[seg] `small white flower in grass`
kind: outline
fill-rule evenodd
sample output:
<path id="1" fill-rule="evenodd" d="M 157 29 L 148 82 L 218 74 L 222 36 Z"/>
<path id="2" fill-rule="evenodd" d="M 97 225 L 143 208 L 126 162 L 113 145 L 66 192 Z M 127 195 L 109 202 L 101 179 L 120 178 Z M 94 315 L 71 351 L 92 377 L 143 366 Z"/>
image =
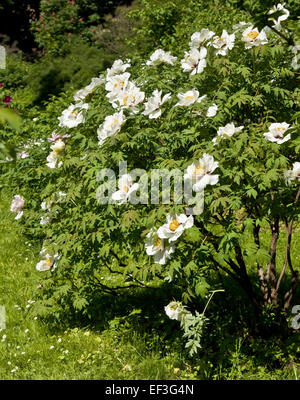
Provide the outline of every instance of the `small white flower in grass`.
<path id="1" fill-rule="evenodd" d="M 175 63 L 177 59 L 177 57 L 172 56 L 170 52 L 165 52 L 165 51 L 161 49 L 158 49 L 154 51 L 154 53 L 150 56 L 150 60 L 146 62 L 146 65 L 158 65 L 164 63 L 172 65 L 174 65 L 174 61 Z"/>
<path id="2" fill-rule="evenodd" d="M 209 107 L 206 115 L 208 117 L 213 117 L 217 114 L 218 106 L 215 104 L 213 104 L 213 105 Z"/>
<path id="3" fill-rule="evenodd" d="M 271 21 L 273 21 L 273 27 L 278 30 L 281 30 L 281 22 L 285 20 L 289 17 L 290 13 L 285 7 L 284 9 L 284 4 L 279 3 L 271 9 L 269 10 L 267 14 L 270 15 L 271 15 L 279 11 L 281 12 L 281 14 L 278 18 L 277 21 L 275 18 L 271 17 L 268 19 Z"/>
<path id="4" fill-rule="evenodd" d="M 216 50 L 215 54 L 218 55 L 226 56 L 228 52 L 228 50 L 230 50 L 234 47 L 235 35 L 236 34 L 230 34 L 225 30 L 224 29 L 221 36 L 214 36 L 209 44 L 215 48 Z"/>
<path id="5" fill-rule="evenodd" d="M 29 331 L 29 329 L 25 329 L 24 332 L 24 333 L 28 333 Z"/>
<path id="6" fill-rule="evenodd" d="M 84 100 L 87 96 L 91 94 L 96 87 L 102 85 L 105 81 L 105 79 L 104 78 L 100 76 L 100 77 L 93 77 L 89 85 L 88 84 L 85 88 L 81 89 L 75 93 L 74 98 L 75 101 Z"/>
<path id="7" fill-rule="evenodd" d="M 18 154 L 21 159 L 24 159 L 28 157 L 29 155 L 26 151 L 22 151 Z"/>
<path id="8" fill-rule="evenodd" d="M 121 92 L 111 105 L 115 108 L 116 108 L 120 107 L 125 109 L 129 109 L 133 115 L 139 112 L 139 110 L 138 105 L 142 102 L 143 102 L 145 97 L 145 93 L 143 92 L 131 82 L 129 82 L 125 90 Z"/>
<path id="9" fill-rule="evenodd" d="M 197 162 L 193 163 L 187 167 L 187 171 L 185 175 L 184 174 L 184 179 L 191 180 L 193 184 L 193 189 L 196 193 L 202 190 L 208 185 L 215 185 L 218 181 L 220 175 L 210 175 L 219 166 L 218 162 L 215 162 L 213 157 L 205 153 L 201 159 Z"/>
<path id="10" fill-rule="evenodd" d="M 128 199 L 131 194 L 139 188 L 139 184 L 138 183 L 134 183 L 132 178 L 129 174 L 125 174 L 119 179 L 118 184 L 119 190 L 115 192 L 112 194 L 112 198 L 114 201 L 118 201 L 118 205 L 124 204 Z"/>
<path id="11" fill-rule="evenodd" d="M 60 339 L 59 337 L 57 341 L 59 342 L 57 343 L 59 343 L 63 342 L 62 341 L 61 337 Z"/>
<path id="12" fill-rule="evenodd" d="M 1 340 L 3 343 L 6 339 L 7 335 L 3 335 Z"/>
<path id="13" fill-rule="evenodd" d="M 54 349 L 54 346 L 52 345 L 48 348 L 50 349 Z"/>
<path id="14" fill-rule="evenodd" d="M 199 93 L 197 90 L 193 89 L 184 93 L 180 93 L 176 96 L 179 98 L 179 102 L 174 106 L 188 106 L 197 102 L 198 103 L 199 103 L 207 96 L 205 95 L 199 98 Z"/>
<path id="15" fill-rule="evenodd" d="M 62 127 L 72 128 L 77 127 L 77 126 L 85 121 L 85 117 L 83 112 L 89 108 L 89 104 L 80 102 L 75 104 L 71 104 L 67 109 L 63 111 L 61 116 L 59 117 L 58 118 L 59 122 L 59 126 Z"/>
<path id="16" fill-rule="evenodd" d="M 214 144 L 218 144 L 216 143 L 223 138 L 230 137 L 234 134 L 241 131 L 244 127 L 244 126 L 235 127 L 234 124 L 235 123 L 230 123 L 222 127 L 220 127 L 217 132 L 217 136 L 211 140 Z"/>
<path id="17" fill-rule="evenodd" d="M 262 45 L 268 43 L 268 40 L 265 32 L 263 29 L 260 33 L 257 28 L 254 28 L 253 26 L 249 26 L 242 34 L 242 39 L 245 43 L 245 48 L 248 49 L 253 48 L 251 47 Z"/>
<path id="18" fill-rule="evenodd" d="M 173 320 L 181 321 L 182 317 L 186 312 L 181 302 L 175 301 L 173 301 L 168 304 L 168 305 L 164 307 L 166 313 L 169 318 Z"/>
<path id="19" fill-rule="evenodd" d="M 130 73 L 126 72 L 124 73 L 119 75 L 115 75 L 110 78 L 107 82 L 105 86 L 105 89 L 109 92 L 107 96 L 111 102 L 111 100 L 112 100 L 119 95 L 119 93 L 125 90 L 129 81 Z"/>
<path id="20" fill-rule="evenodd" d="M 162 93 L 162 91 L 156 90 L 154 90 L 153 93 L 152 97 L 149 98 L 145 104 L 145 110 L 141 113 L 144 115 L 149 116 L 150 119 L 155 119 L 161 116 L 162 111 L 161 110 L 161 105 L 165 103 L 167 100 L 171 98 L 171 93 L 169 93 L 165 95 L 161 99 Z"/>
<path id="21" fill-rule="evenodd" d="M 19 195 L 15 195 L 14 198 L 11 203 L 10 210 L 12 212 L 13 212 L 17 213 L 17 217 L 16 215 L 15 220 L 17 220 L 21 218 L 23 214 L 23 211 L 22 211 L 24 204 L 25 201 L 23 197 Z"/>
<path id="22" fill-rule="evenodd" d="M 167 219 L 167 223 L 163 225 L 158 229 L 157 234 L 160 239 L 168 239 L 170 243 L 175 241 L 183 234 L 184 230 L 189 228 L 193 226 L 194 222 L 193 216 L 192 215 L 188 217 L 184 214 L 183 214 L 172 216 L 168 214 L 166 218 Z"/>
<path id="23" fill-rule="evenodd" d="M 281 123 L 272 123 L 269 127 L 269 131 L 264 133 L 264 137 L 268 140 L 272 142 L 277 142 L 275 143 L 281 144 L 291 139 L 291 135 L 289 134 L 288 134 L 284 137 L 285 132 L 289 129 L 290 125 L 285 122 Z"/>
<path id="24" fill-rule="evenodd" d="M 300 181 L 300 162 L 297 162 L 293 163 L 293 169 L 291 170 L 285 170 L 284 172 L 284 176 L 286 180 L 286 183 L 289 184 L 294 180 L 296 180 Z"/>
<path id="25" fill-rule="evenodd" d="M 194 48 L 191 49 L 190 52 L 185 52 L 185 57 L 182 61 L 181 59 L 181 65 L 184 73 L 185 72 L 190 72 L 190 75 L 194 75 L 200 73 L 202 73 L 204 69 L 206 66 L 206 62 L 205 58 L 207 54 L 207 50 L 205 47 L 201 47 L 200 52 L 198 49 Z"/>
<path id="26" fill-rule="evenodd" d="M 51 269 L 51 271 L 54 271 L 57 267 L 58 261 L 60 258 L 61 257 L 57 254 L 56 254 L 52 256 L 48 254 L 45 254 L 45 258 L 46 259 L 42 260 L 36 264 L 36 269 L 41 272 L 47 271 Z"/>
<path id="27" fill-rule="evenodd" d="M 191 41 L 190 44 L 189 44 L 191 48 L 198 48 L 215 35 L 215 32 L 208 30 L 210 29 L 204 28 L 199 32 L 195 32 L 191 37 Z"/>
<path id="28" fill-rule="evenodd" d="M 102 145 L 104 142 L 108 137 L 116 135 L 121 129 L 122 125 L 125 123 L 126 119 L 123 113 L 123 111 L 121 111 L 109 116 L 108 115 L 102 125 L 100 125 L 97 131 L 97 133 L 99 141 L 99 145 Z"/>
<path id="29" fill-rule="evenodd" d="M 109 79 L 113 76 L 116 75 L 121 74 L 126 71 L 127 68 L 131 66 L 130 65 L 129 63 L 124 63 L 122 60 L 118 59 L 119 60 L 115 60 L 111 68 L 109 69 L 107 69 L 107 73 L 106 78 Z"/>
<path id="30" fill-rule="evenodd" d="M 153 255 L 154 257 L 154 262 L 163 265 L 166 263 L 167 259 L 169 259 L 172 257 L 170 255 L 175 252 L 175 247 L 167 244 L 164 239 L 159 238 L 157 233 L 154 229 L 150 229 L 152 230 L 147 234 L 146 239 L 145 245 L 146 249 L 146 253 L 151 256 Z"/>

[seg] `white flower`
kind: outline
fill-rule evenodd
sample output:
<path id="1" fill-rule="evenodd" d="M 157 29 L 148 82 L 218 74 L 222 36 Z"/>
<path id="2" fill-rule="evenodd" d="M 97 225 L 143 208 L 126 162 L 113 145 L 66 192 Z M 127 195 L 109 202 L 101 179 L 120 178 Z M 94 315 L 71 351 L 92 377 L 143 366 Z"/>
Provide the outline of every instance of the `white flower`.
<path id="1" fill-rule="evenodd" d="M 85 117 L 83 113 L 83 110 L 87 110 L 89 108 L 89 104 L 80 102 L 75 104 L 71 104 L 67 109 L 63 111 L 61 117 L 58 117 L 60 127 L 65 127 L 72 128 L 77 126 L 85 121 Z"/>
<path id="2" fill-rule="evenodd" d="M 134 114 L 138 113 L 139 109 L 137 106 L 142 102 L 143 102 L 145 97 L 145 93 L 143 92 L 131 82 L 128 82 L 128 84 L 125 90 L 121 92 L 120 93 L 116 99 L 112 104 L 113 108 L 121 107 L 127 109 L 128 109 Z M 119 104 L 115 103 L 118 102 Z"/>
<path id="3" fill-rule="evenodd" d="M 184 307 L 183 307 L 181 302 L 180 302 L 175 301 L 171 302 L 166 306 L 164 308 L 167 315 L 170 319 L 180 321 L 182 317 L 185 312 Z"/>
<path id="4" fill-rule="evenodd" d="M 16 215 L 15 220 L 17 220 L 21 218 L 23 214 L 23 211 L 22 211 L 24 204 L 25 201 L 23 197 L 19 195 L 15 195 L 14 198 L 11 203 L 10 210 L 11 212 L 15 212 L 17 213 L 17 217 Z"/>
<path id="5" fill-rule="evenodd" d="M 84 100 L 88 95 L 92 93 L 95 87 L 99 86 L 105 82 L 105 80 L 104 78 L 100 76 L 101 77 L 96 77 L 91 80 L 90 84 L 85 87 L 86 88 L 81 89 L 75 93 L 74 98 L 75 101 Z"/>
<path id="6" fill-rule="evenodd" d="M 215 32 L 208 30 L 210 29 L 205 28 L 200 31 L 202 32 L 195 32 L 191 37 L 190 47 L 193 48 L 198 48 L 208 40 L 212 38 L 215 34 Z"/>
<path id="7" fill-rule="evenodd" d="M 188 106 L 196 102 L 200 103 L 206 96 L 206 95 L 203 96 L 199 98 L 199 93 L 197 90 L 193 89 L 184 93 L 180 93 L 176 96 L 179 98 L 179 102 L 174 106 Z"/>
<path id="8" fill-rule="evenodd" d="M 215 144 L 216 144 L 218 140 L 219 140 L 227 136 L 228 137 L 234 136 L 233 135 L 233 134 L 241 131 L 244 127 L 244 126 L 235 127 L 234 124 L 235 123 L 229 123 L 223 127 L 220 127 L 217 132 L 217 136 L 211 140 Z"/>
<path id="9" fill-rule="evenodd" d="M 252 48 L 253 46 L 257 46 L 262 45 L 268 43 L 268 40 L 265 32 L 263 29 L 260 33 L 257 28 L 252 27 L 254 26 L 249 26 L 242 34 L 242 39 L 245 43 L 245 48 L 248 49 Z"/>
<path id="10" fill-rule="evenodd" d="M 125 174 L 119 179 L 118 184 L 119 190 L 113 193 L 112 195 L 112 199 L 119 202 L 118 204 L 120 205 L 125 203 L 131 194 L 138 189 L 139 185 L 138 183 L 134 183 L 132 178 L 129 174 Z"/>
<path id="11" fill-rule="evenodd" d="M 130 65 L 129 63 L 124 63 L 122 60 L 118 59 L 119 60 L 115 60 L 111 68 L 109 69 L 107 69 L 107 79 L 110 79 L 112 76 L 120 74 L 126 71 L 127 68 L 131 66 Z"/>
<path id="12" fill-rule="evenodd" d="M 57 267 L 57 263 L 60 257 L 58 254 L 56 254 L 52 256 L 48 254 L 45 254 L 45 258 L 46 259 L 42 260 L 36 264 L 36 269 L 41 272 L 49 270 L 54 271 Z M 40 255 L 44 255 L 44 250 L 43 248 L 41 252 L 42 254 Z"/>
<path id="13" fill-rule="evenodd" d="M 167 219 L 167 223 L 163 225 L 158 229 L 157 234 L 160 239 L 168 239 L 170 243 L 171 242 L 175 241 L 181 236 L 185 229 L 187 229 L 193 226 L 194 222 L 193 216 L 192 215 L 188 217 L 184 214 L 183 214 L 172 216 L 168 214 L 166 218 Z"/>
<path id="14" fill-rule="evenodd" d="M 153 91 L 153 96 L 149 98 L 145 104 L 145 111 L 142 112 L 143 115 L 148 115 L 150 119 L 154 119 L 160 117 L 162 112 L 160 108 L 161 105 L 165 102 L 171 97 L 171 93 L 166 94 L 163 98 L 161 98 L 162 94 L 162 91 L 156 90 Z"/>
<path id="15" fill-rule="evenodd" d="M 191 48 L 190 52 L 185 52 L 185 58 L 181 61 L 181 65 L 183 69 L 183 72 L 190 72 L 190 75 L 194 75 L 203 72 L 203 71 L 206 66 L 206 62 L 205 58 L 207 54 L 207 50 L 205 47 L 201 47 L 199 52 L 199 50 L 195 48 Z"/>
<path id="16" fill-rule="evenodd" d="M 109 116 L 108 115 L 102 125 L 100 125 L 97 131 L 99 141 L 99 145 L 103 144 L 106 138 L 116 135 L 121 129 L 122 125 L 125 123 L 126 119 L 124 115 L 123 116 L 123 111 L 121 111 Z"/>
<path id="17" fill-rule="evenodd" d="M 154 51 L 154 53 L 150 56 L 150 60 L 146 62 L 146 65 L 158 65 L 162 63 L 171 64 L 169 65 L 174 65 L 174 63 L 177 59 L 177 57 L 172 56 L 170 52 L 165 52 L 165 51 L 161 49 L 158 49 Z"/>
<path id="18" fill-rule="evenodd" d="M 29 155 L 26 151 L 22 151 L 19 153 L 19 157 L 22 159 L 24 159 L 28 157 Z"/>
<path id="19" fill-rule="evenodd" d="M 58 161 L 59 159 L 59 153 L 53 151 L 47 156 L 47 160 L 48 162 L 46 164 L 49 168 L 54 169 L 54 168 L 58 168 L 62 165 L 62 161 Z"/>
<path id="20" fill-rule="evenodd" d="M 215 54 L 218 55 L 226 56 L 228 51 L 229 50 L 230 50 L 234 47 L 235 35 L 236 34 L 228 34 L 226 30 L 223 30 L 221 37 L 217 36 L 213 37 L 212 41 L 209 44 L 213 46 L 216 50 L 217 49 Z"/>
<path id="21" fill-rule="evenodd" d="M 60 139 L 54 143 L 51 147 L 51 149 L 55 152 L 59 154 L 65 149 L 65 143 Z"/>
<path id="22" fill-rule="evenodd" d="M 213 157 L 205 153 L 199 161 L 194 163 L 187 167 L 187 171 L 185 175 L 184 174 L 184 179 L 191 180 L 193 184 L 193 189 L 196 193 L 202 190 L 208 185 L 215 185 L 218 181 L 220 175 L 210 175 L 218 166 L 218 162 L 215 162 Z"/>
<path id="23" fill-rule="evenodd" d="M 129 80 L 130 74 L 130 73 L 125 72 L 125 73 L 117 75 L 115 75 L 108 79 L 105 88 L 109 93 L 107 95 L 110 101 L 117 97 L 120 93 L 126 89 Z"/>
<path id="24" fill-rule="evenodd" d="M 285 122 L 281 123 L 272 123 L 269 127 L 269 131 L 265 133 L 264 132 L 264 137 L 270 141 L 273 142 L 277 142 L 275 143 L 281 144 L 291 139 L 291 135 L 289 134 L 284 137 L 285 132 L 289 129 L 290 125 Z"/>
<path id="25" fill-rule="evenodd" d="M 284 9 L 284 4 L 279 3 L 270 10 L 269 10 L 267 14 L 270 15 L 274 14 L 276 12 L 281 11 L 282 13 L 283 14 L 279 16 L 277 20 L 271 17 L 270 16 L 269 20 L 273 21 L 273 27 L 278 30 L 282 29 L 281 28 L 281 22 L 285 20 L 289 17 L 290 13 L 289 12 L 285 7 Z"/>
<path id="26" fill-rule="evenodd" d="M 215 104 L 213 104 L 213 105 L 209 107 L 206 115 L 208 117 L 214 117 L 216 115 L 218 108 L 219 107 Z"/>
<path id="27" fill-rule="evenodd" d="M 285 170 L 284 172 L 284 176 L 286 180 L 287 183 L 291 183 L 291 181 L 296 179 L 300 181 L 300 162 L 297 162 L 293 163 L 293 169 L 291 170 Z"/>
<path id="28" fill-rule="evenodd" d="M 51 219 L 50 218 L 49 216 L 41 216 L 40 220 L 40 224 L 43 225 L 45 225 L 49 223 Z"/>
<path id="29" fill-rule="evenodd" d="M 167 259 L 171 259 L 170 255 L 175 252 L 175 247 L 170 245 L 166 244 L 164 239 L 159 238 L 156 232 L 152 229 L 151 230 L 147 235 L 146 237 L 147 237 L 145 245 L 146 249 L 146 253 L 149 255 L 154 255 L 154 262 L 163 265 L 166 263 Z"/>

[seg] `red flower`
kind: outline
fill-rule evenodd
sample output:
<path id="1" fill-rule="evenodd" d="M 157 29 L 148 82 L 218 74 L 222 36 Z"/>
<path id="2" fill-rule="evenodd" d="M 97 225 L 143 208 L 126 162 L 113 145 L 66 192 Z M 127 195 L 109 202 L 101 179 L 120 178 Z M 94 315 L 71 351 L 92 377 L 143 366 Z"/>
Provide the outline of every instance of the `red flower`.
<path id="1" fill-rule="evenodd" d="M 12 100 L 13 99 L 9 96 L 5 96 L 5 98 L 3 100 L 4 103 L 8 105 L 9 105 Z"/>
<path id="2" fill-rule="evenodd" d="M 0 83 L 0 87 L 3 87 L 3 83 Z"/>
<path id="3" fill-rule="evenodd" d="M 70 20 L 70 22 L 73 22 L 74 20 L 73 16 Z"/>

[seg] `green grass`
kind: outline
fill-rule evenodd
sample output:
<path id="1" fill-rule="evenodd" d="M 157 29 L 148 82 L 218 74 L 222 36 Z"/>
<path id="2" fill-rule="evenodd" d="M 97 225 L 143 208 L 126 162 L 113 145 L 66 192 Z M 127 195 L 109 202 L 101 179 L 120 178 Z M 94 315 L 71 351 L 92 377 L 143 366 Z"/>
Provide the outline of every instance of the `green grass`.
<path id="1" fill-rule="evenodd" d="M 36 316 L 34 300 L 44 276 L 34 268 L 39 259 L 39 248 L 30 245 L 18 231 L 18 222 L 14 220 L 14 215 L 9 212 L 10 197 L 1 193 L 0 198 L 0 304 L 6 307 L 6 328 L 0 332 L 0 380 L 18 379 L 23 380 L 41 379 L 46 380 L 85 379 L 116 380 L 139 379 L 146 380 L 155 379 L 174 380 L 192 379 L 299 379 L 299 371 L 296 364 L 286 362 L 286 367 L 269 368 L 266 362 L 268 343 L 256 343 L 257 355 L 250 354 L 243 338 L 228 332 L 226 342 L 217 345 L 217 353 L 205 348 L 203 354 L 193 360 L 187 358 L 177 321 L 164 320 L 159 322 L 149 316 L 141 318 L 138 313 L 127 310 L 127 314 L 111 316 L 114 312 L 110 312 L 110 320 L 98 329 L 97 324 L 84 326 L 84 323 L 75 325 L 52 326 Z M 274 347 L 279 359 L 285 357 L 278 347 Z M 149 296 L 144 300 L 154 303 Z M 212 333 L 217 329 L 213 326 Z"/>

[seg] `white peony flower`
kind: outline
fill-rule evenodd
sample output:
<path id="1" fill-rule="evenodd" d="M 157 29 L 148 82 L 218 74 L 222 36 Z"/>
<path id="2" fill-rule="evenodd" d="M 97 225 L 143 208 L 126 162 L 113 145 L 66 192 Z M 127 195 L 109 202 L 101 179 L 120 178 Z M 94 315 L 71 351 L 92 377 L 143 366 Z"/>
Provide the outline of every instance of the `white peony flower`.
<path id="1" fill-rule="evenodd" d="M 185 175 L 184 174 L 184 179 L 191 180 L 193 184 L 193 189 L 196 193 L 202 190 L 208 185 L 215 185 L 218 181 L 220 175 L 210 175 L 219 166 L 218 162 L 215 162 L 213 157 L 205 153 L 199 161 L 194 163 L 187 167 L 187 171 Z"/>
<path id="2" fill-rule="evenodd" d="M 296 179 L 300 181 L 300 162 L 297 162 L 293 163 L 293 168 L 292 170 L 288 170 L 284 171 L 284 176 L 286 180 L 287 183 L 291 183 L 291 181 Z"/>
<path id="3" fill-rule="evenodd" d="M 108 115 L 102 125 L 100 125 L 97 131 L 99 141 L 99 145 L 102 145 L 104 142 L 108 137 L 116 135 L 121 129 L 122 125 L 125 123 L 126 119 L 124 115 L 123 116 L 123 111 L 121 111 L 109 116 Z"/>
<path id="4" fill-rule="evenodd" d="M 148 115 L 150 119 L 155 119 L 161 116 L 162 111 L 161 110 L 160 106 L 165 102 L 171 97 L 171 93 L 166 94 L 163 98 L 161 98 L 162 94 L 162 91 L 158 91 L 157 89 L 153 91 L 153 95 L 149 98 L 145 104 L 145 111 L 142 112 L 142 114 L 147 116 Z"/>
<path id="5" fill-rule="evenodd" d="M 281 28 L 281 22 L 285 20 L 289 17 L 290 13 L 289 12 L 285 7 L 284 9 L 284 4 L 279 3 L 270 10 L 269 10 L 267 14 L 270 15 L 274 14 L 276 12 L 281 11 L 282 13 L 283 14 L 279 16 L 277 20 L 271 17 L 270 16 L 269 20 L 273 21 L 273 27 L 278 30 L 282 29 Z"/>
<path id="6" fill-rule="evenodd" d="M 202 32 L 195 32 L 191 37 L 190 47 L 193 48 L 198 48 L 202 45 L 208 40 L 212 38 L 215 34 L 214 32 L 206 28 L 205 28 L 200 31 Z"/>
<path id="7" fill-rule="evenodd" d="M 89 108 L 89 104 L 80 102 L 75 104 L 76 105 L 72 104 L 67 108 L 69 109 L 64 110 L 61 117 L 58 117 L 60 127 L 74 128 L 85 121 L 85 117 L 83 113 L 83 110 L 87 110 Z"/>
<path id="8" fill-rule="evenodd" d="M 192 215 L 188 217 L 184 214 L 183 214 L 172 216 L 168 214 L 166 220 L 167 218 L 167 223 L 163 225 L 158 229 L 157 234 L 160 239 L 168 239 L 170 243 L 171 242 L 175 241 L 181 236 L 185 229 L 187 229 L 193 226 L 194 222 L 193 216 Z"/>
<path id="9" fill-rule="evenodd" d="M 21 159 L 24 159 L 28 157 L 29 155 L 26 151 L 22 151 L 18 154 Z"/>
<path id="10" fill-rule="evenodd" d="M 264 137 L 268 140 L 272 142 L 277 142 L 275 143 L 281 144 L 291 139 L 291 135 L 289 134 L 284 137 L 285 132 L 289 129 L 290 125 L 285 122 L 281 123 L 272 123 L 269 127 L 269 131 L 265 133 L 264 132 Z"/>
<path id="11" fill-rule="evenodd" d="M 16 215 L 15 220 L 17 220 L 21 218 L 23 214 L 23 211 L 22 211 L 24 204 L 25 201 L 23 197 L 19 195 L 15 195 L 11 203 L 10 210 L 12 212 L 13 212 L 17 213 L 17 217 Z"/>
<path id="12" fill-rule="evenodd" d="M 184 93 L 180 93 L 176 96 L 179 98 L 179 102 L 174 106 L 188 106 L 195 103 L 195 102 L 199 103 L 207 96 L 205 95 L 199 98 L 199 93 L 197 90 L 193 89 Z"/>
<path id="13" fill-rule="evenodd" d="M 107 69 L 107 73 L 106 78 L 109 79 L 113 76 L 116 75 L 124 73 L 129 66 L 130 68 L 130 64 L 128 63 L 124 63 L 122 60 L 118 59 L 119 60 L 115 60 L 111 68 L 109 69 Z"/>
<path id="14" fill-rule="evenodd" d="M 205 47 L 201 47 L 199 52 L 199 50 L 195 48 L 191 48 L 190 52 L 185 52 L 185 58 L 181 61 L 181 65 L 183 69 L 183 72 L 190 72 L 190 75 L 194 75 L 200 73 L 202 73 L 204 69 L 206 66 L 206 62 L 205 58 L 207 54 L 207 50 Z"/>
<path id="15" fill-rule="evenodd" d="M 145 245 L 146 249 L 146 253 L 149 255 L 154 256 L 154 262 L 163 265 L 166 263 L 167 259 L 171 259 L 170 255 L 175 252 L 175 247 L 170 245 L 166 244 L 164 239 L 159 238 L 156 232 L 152 229 L 147 235 L 146 237 L 147 237 Z"/>
<path id="16" fill-rule="evenodd" d="M 236 34 L 228 34 L 226 30 L 223 30 L 222 34 L 219 38 L 219 36 L 214 36 L 212 40 L 209 44 L 215 48 L 216 50 L 215 54 L 218 55 L 226 56 L 228 51 L 229 50 L 230 50 L 234 47 L 235 35 Z"/>
<path id="17" fill-rule="evenodd" d="M 265 32 L 263 29 L 260 33 L 257 28 L 252 27 L 254 26 L 249 26 L 242 34 L 242 39 L 245 43 L 245 48 L 248 49 L 252 48 L 253 46 L 257 46 L 262 45 L 268 43 L 268 40 Z"/>
<path id="18" fill-rule="evenodd" d="M 131 73 L 126 72 L 125 73 L 117 75 L 115 75 L 108 79 L 105 88 L 109 93 L 107 95 L 110 101 L 111 101 L 117 97 L 120 93 L 126 89 L 129 80 L 130 74 Z"/>
<path id="19" fill-rule="evenodd" d="M 181 302 L 180 302 L 175 301 L 171 302 L 166 306 L 164 308 L 167 315 L 170 319 L 174 320 L 181 321 L 183 315 L 186 313 L 184 308 Z"/>
<path id="20" fill-rule="evenodd" d="M 100 77 L 96 77 L 91 80 L 90 84 L 85 87 L 86 88 L 81 89 L 75 93 L 74 98 L 75 101 L 85 100 L 86 97 L 92 93 L 95 87 L 102 85 L 105 81 L 105 80 L 101 75 Z"/>
<path id="21" fill-rule="evenodd" d="M 171 64 L 169 65 L 174 65 L 174 63 L 177 59 L 177 57 L 172 56 L 170 52 L 165 52 L 165 51 L 161 49 L 157 49 L 150 57 L 150 60 L 146 62 L 146 65 L 158 65 L 162 63 Z"/>
<path id="22" fill-rule="evenodd" d="M 227 136 L 228 137 L 234 136 L 233 135 L 233 134 L 241 131 L 244 127 L 244 126 L 235 127 L 234 124 L 235 123 L 230 123 L 222 127 L 220 127 L 217 132 L 217 136 L 211 140 L 215 144 L 221 139 Z"/>
<path id="23" fill-rule="evenodd" d="M 128 84 L 125 90 L 121 92 L 112 104 L 113 108 L 121 107 L 127 109 L 128 109 L 134 114 L 138 113 L 139 110 L 138 105 L 142 102 L 143 102 L 145 97 L 145 93 L 143 92 L 131 82 L 128 82 Z M 118 102 L 119 104 L 116 103 Z"/>
<path id="24" fill-rule="evenodd" d="M 213 105 L 209 107 L 206 115 L 208 117 L 213 117 L 217 114 L 218 106 L 215 104 L 213 104 Z"/>
<path id="25" fill-rule="evenodd" d="M 119 190 L 113 193 L 112 195 L 112 199 L 119 202 L 118 204 L 120 205 L 126 203 L 127 200 L 131 194 L 139 188 L 139 184 L 138 183 L 134 183 L 132 178 L 129 174 L 125 174 L 119 179 L 118 184 Z"/>

